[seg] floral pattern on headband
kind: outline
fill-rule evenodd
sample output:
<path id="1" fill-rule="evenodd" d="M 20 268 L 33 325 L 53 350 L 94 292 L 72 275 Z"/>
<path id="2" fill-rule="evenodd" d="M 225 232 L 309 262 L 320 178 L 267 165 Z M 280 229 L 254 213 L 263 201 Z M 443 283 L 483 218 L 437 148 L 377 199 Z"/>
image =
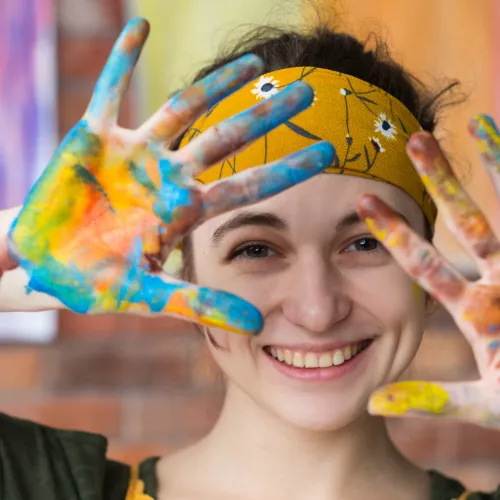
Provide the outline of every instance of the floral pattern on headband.
<path id="1" fill-rule="evenodd" d="M 262 76 L 225 99 L 194 123 L 185 135 L 183 145 L 208 128 L 255 105 L 255 100 L 268 99 L 296 81 L 305 81 L 312 87 L 314 94 L 312 106 L 288 120 L 235 155 L 207 170 L 197 177 L 198 182 L 207 184 L 253 167 L 275 161 L 317 141 L 326 140 L 335 146 L 336 154 L 333 162 L 324 172 L 358 176 L 392 184 L 402 189 L 418 203 L 433 227 L 437 211 L 406 152 L 406 143 L 411 134 L 422 128 L 406 106 L 381 88 L 353 76 L 320 68 L 308 67 L 297 67 L 277 70 Z"/>
<path id="2" fill-rule="evenodd" d="M 273 76 L 269 75 L 270 76 L 261 76 L 260 78 L 254 85 L 255 88 L 251 89 L 251 93 L 255 95 L 257 99 L 266 99 L 279 92 L 278 88 L 279 82 L 278 80 L 275 80 Z"/>

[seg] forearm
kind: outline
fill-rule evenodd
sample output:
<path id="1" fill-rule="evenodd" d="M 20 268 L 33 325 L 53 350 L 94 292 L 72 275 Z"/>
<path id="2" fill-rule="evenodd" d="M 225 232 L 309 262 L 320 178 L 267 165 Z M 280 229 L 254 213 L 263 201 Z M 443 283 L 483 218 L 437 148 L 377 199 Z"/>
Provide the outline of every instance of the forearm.
<path id="1" fill-rule="evenodd" d="M 6 247 L 6 236 L 12 223 L 20 210 L 20 206 L 16 208 L 0 211 L 0 237 L 1 241 L 0 256 L 0 312 L 29 311 L 40 311 L 54 309 L 61 309 L 65 307 L 56 299 L 45 294 L 35 292 L 27 293 L 26 288 L 28 281 L 28 277 L 25 271 L 21 268 L 12 269 L 15 263 L 7 257 Z"/>

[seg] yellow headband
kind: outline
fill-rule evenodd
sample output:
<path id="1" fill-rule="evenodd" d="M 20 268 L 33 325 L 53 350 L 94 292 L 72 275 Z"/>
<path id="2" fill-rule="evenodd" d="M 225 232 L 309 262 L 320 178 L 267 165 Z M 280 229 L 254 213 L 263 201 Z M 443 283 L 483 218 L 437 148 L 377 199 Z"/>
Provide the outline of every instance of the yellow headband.
<path id="1" fill-rule="evenodd" d="M 382 89 L 349 75 L 313 67 L 294 67 L 269 73 L 248 84 L 226 98 L 195 122 L 185 135 L 181 143 L 181 147 L 212 126 L 255 105 L 258 100 L 268 98 L 293 82 L 303 80 L 310 84 L 316 96 L 310 107 L 256 141 L 233 157 L 208 169 L 196 179 L 201 182 L 207 184 L 242 171 L 248 168 L 265 164 L 279 159 L 319 140 L 327 140 L 335 146 L 337 155 L 334 162 L 325 172 L 363 177 L 389 183 L 400 188 L 416 201 L 433 228 L 437 214 L 437 210 L 406 152 L 406 143 L 411 134 L 421 129 L 419 122 L 403 104 Z"/>

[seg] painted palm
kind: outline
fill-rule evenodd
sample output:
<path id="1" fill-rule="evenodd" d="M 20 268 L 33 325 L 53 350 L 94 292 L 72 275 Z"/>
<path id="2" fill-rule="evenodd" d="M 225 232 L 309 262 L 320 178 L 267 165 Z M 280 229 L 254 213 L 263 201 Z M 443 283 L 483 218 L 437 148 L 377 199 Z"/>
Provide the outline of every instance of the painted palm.
<path id="1" fill-rule="evenodd" d="M 137 130 L 127 130 L 116 125 L 119 107 L 149 30 L 147 22 L 139 18 L 130 22 L 121 34 L 99 79 L 91 101 L 82 119 L 69 133 L 27 199 L 10 232 L 10 248 L 16 259 L 29 275 L 29 288 L 55 296 L 71 309 L 79 313 L 128 312 L 169 314 L 238 332 L 257 333 L 262 325 L 261 315 L 253 306 L 228 293 L 200 287 L 168 277 L 161 270 L 163 259 L 182 237 L 205 219 L 245 204 L 252 203 L 277 193 L 322 171 L 332 160 L 335 150 L 327 143 L 319 143 L 274 163 L 205 187 L 194 182 L 192 177 L 259 137 L 308 106 L 314 97 L 308 84 L 300 83 L 207 131 L 180 151 L 170 152 L 167 146 L 182 134 L 192 121 L 224 97 L 258 75 L 261 70 L 261 61 L 252 55 L 244 57 L 210 75 L 187 90 L 178 93 Z"/>
<path id="2" fill-rule="evenodd" d="M 390 416 L 441 416 L 469 421 L 483 426 L 500 428 L 500 235 L 495 233 L 485 217 L 457 179 L 437 142 L 429 133 L 417 132 L 408 142 L 408 152 L 446 224 L 474 259 L 481 277 L 475 282 L 468 281 L 431 245 L 413 231 L 381 200 L 373 196 L 362 198 L 359 208 L 360 215 L 367 219 L 374 233 L 386 246 L 400 265 L 448 310 L 472 347 L 481 379 L 475 381 L 448 383 L 412 381 L 395 383 L 380 389 L 371 397 L 370 408 L 372 413 Z M 483 161 L 500 196 L 500 134 L 493 120 L 489 116 L 481 115 L 472 120 L 470 130 L 478 141 Z"/>

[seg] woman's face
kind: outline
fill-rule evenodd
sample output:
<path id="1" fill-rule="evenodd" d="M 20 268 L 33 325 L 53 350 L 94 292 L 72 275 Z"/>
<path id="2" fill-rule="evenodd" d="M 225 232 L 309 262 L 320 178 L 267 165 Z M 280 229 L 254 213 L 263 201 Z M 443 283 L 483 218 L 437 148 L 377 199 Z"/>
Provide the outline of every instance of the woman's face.
<path id="1" fill-rule="evenodd" d="M 217 349 L 209 342 L 214 358 L 229 380 L 257 403 L 291 424 L 310 429 L 331 430 L 343 427 L 365 411 L 369 395 L 378 387 L 399 377 L 414 357 L 421 339 L 425 314 L 425 296 L 371 234 L 356 214 L 356 200 L 364 193 L 374 193 L 398 211 L 420 235 L 424 233 L 424 218 L 416 203 L 402 191 L 391 185 L 357 177 L 322 174 L 266 201 L 219 216 L 206 222 L 193 233 L 193 257 L 197 283 L 237 294 L 259 308 L 265 320 L 263 332 L 254 338 L 212 329 L 208 333 L 218 345 Z"/>

